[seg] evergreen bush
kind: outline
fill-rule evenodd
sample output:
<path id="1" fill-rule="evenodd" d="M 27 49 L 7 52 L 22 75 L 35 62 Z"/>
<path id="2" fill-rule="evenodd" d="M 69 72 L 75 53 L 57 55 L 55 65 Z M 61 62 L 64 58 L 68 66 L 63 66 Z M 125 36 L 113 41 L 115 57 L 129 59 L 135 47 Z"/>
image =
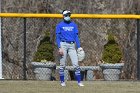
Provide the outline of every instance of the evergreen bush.
<path id="1" fill-rule="evenodd" d="M 109 34 L 108 37 L 108 41 L 106 45 L 105 44 L 104 49 L 102 59 L 105 63 L 114 63 L 112 64 L 116 63 L 119 63 L 122 58 L 122 53 L 120 49 L 118 44 L 116 42 L 114 38 L 113 34 Z"/>
<path id="2" fill-rule="evenodd" d="M 54 61 L 53 50 L 54 52 L 54 47 L 53 46 L 51 41 L 50 43 L 50 34 L 51 33 L 47 32 L 45 34 L 45 38 L 44 36 L 43 40 L 41 40 L 39 45 L 38 48 L 37 52 L 35 52 L 35 57 L 34 55 L 33 61 L 40 62 L 50 61 Z"/>

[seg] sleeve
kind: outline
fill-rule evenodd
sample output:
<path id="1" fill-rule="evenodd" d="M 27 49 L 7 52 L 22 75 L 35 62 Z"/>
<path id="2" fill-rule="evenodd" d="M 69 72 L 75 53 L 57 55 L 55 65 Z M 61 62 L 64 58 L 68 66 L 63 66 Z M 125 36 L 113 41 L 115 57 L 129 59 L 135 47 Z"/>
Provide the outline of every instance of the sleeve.
<path id="1" fill-rule="evenodd" d="M 60 26 L 58 24 L 56 27 L 56 39 L 57 47 L 60 48 L 60 33 L 61 35 L 60 30 Z"/>
<path id="2" fill-rule="evenodd" d="M 75 40 L 77 48 L 81 47 L 80 46 L 80 42 L 78 32 L 78 28 L 76 24 L 75 27 Z"/>

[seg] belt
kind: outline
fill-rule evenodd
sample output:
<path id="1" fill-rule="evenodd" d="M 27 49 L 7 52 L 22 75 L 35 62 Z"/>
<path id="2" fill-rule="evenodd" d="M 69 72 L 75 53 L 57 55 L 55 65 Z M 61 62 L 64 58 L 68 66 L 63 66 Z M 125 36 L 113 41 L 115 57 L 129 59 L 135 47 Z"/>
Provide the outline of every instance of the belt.
<path id="1" fill-rule="evenodd" d="M 61 41 L 64 42 L 71 44 L 76 43 L 73 41 Z"/>

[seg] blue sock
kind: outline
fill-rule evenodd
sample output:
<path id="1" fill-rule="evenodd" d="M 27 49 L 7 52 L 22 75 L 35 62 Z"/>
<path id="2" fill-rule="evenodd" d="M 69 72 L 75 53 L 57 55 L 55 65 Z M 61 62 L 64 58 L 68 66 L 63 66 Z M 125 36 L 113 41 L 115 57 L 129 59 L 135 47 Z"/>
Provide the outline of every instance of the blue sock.
<path id="1" fill-rule="evenodd" d="M 77 68 L 75 72 L 75 75 L 78 83 L 82 82 L 81 81 L 81 77 L 80 68 Z"/>
<path id="2" fill-rule="evenodd" d="M 61 83 L 64 82 L 64 68 L 60 68 L 59 73 L 60 75 L 60 79 Z"/>

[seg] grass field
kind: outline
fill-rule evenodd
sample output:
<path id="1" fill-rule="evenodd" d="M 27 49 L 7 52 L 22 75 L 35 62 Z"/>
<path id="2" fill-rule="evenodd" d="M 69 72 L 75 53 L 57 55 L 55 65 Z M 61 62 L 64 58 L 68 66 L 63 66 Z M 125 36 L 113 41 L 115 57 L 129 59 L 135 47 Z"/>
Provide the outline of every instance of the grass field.
<path id="1" fill-rule="evenodd" d="M 78 87 L 76 81 L 68 81 L 66 82 L 67 86 L 65 87 L 61 87 L 59 83 L 59 81 L 17 81 L 5 80 L 1 80 L 0 83 L 0 93 L 140 93 L 140 82 L 136 81 L 86 81 L 82 82 L 86 85 L 83 87 Z"/>

